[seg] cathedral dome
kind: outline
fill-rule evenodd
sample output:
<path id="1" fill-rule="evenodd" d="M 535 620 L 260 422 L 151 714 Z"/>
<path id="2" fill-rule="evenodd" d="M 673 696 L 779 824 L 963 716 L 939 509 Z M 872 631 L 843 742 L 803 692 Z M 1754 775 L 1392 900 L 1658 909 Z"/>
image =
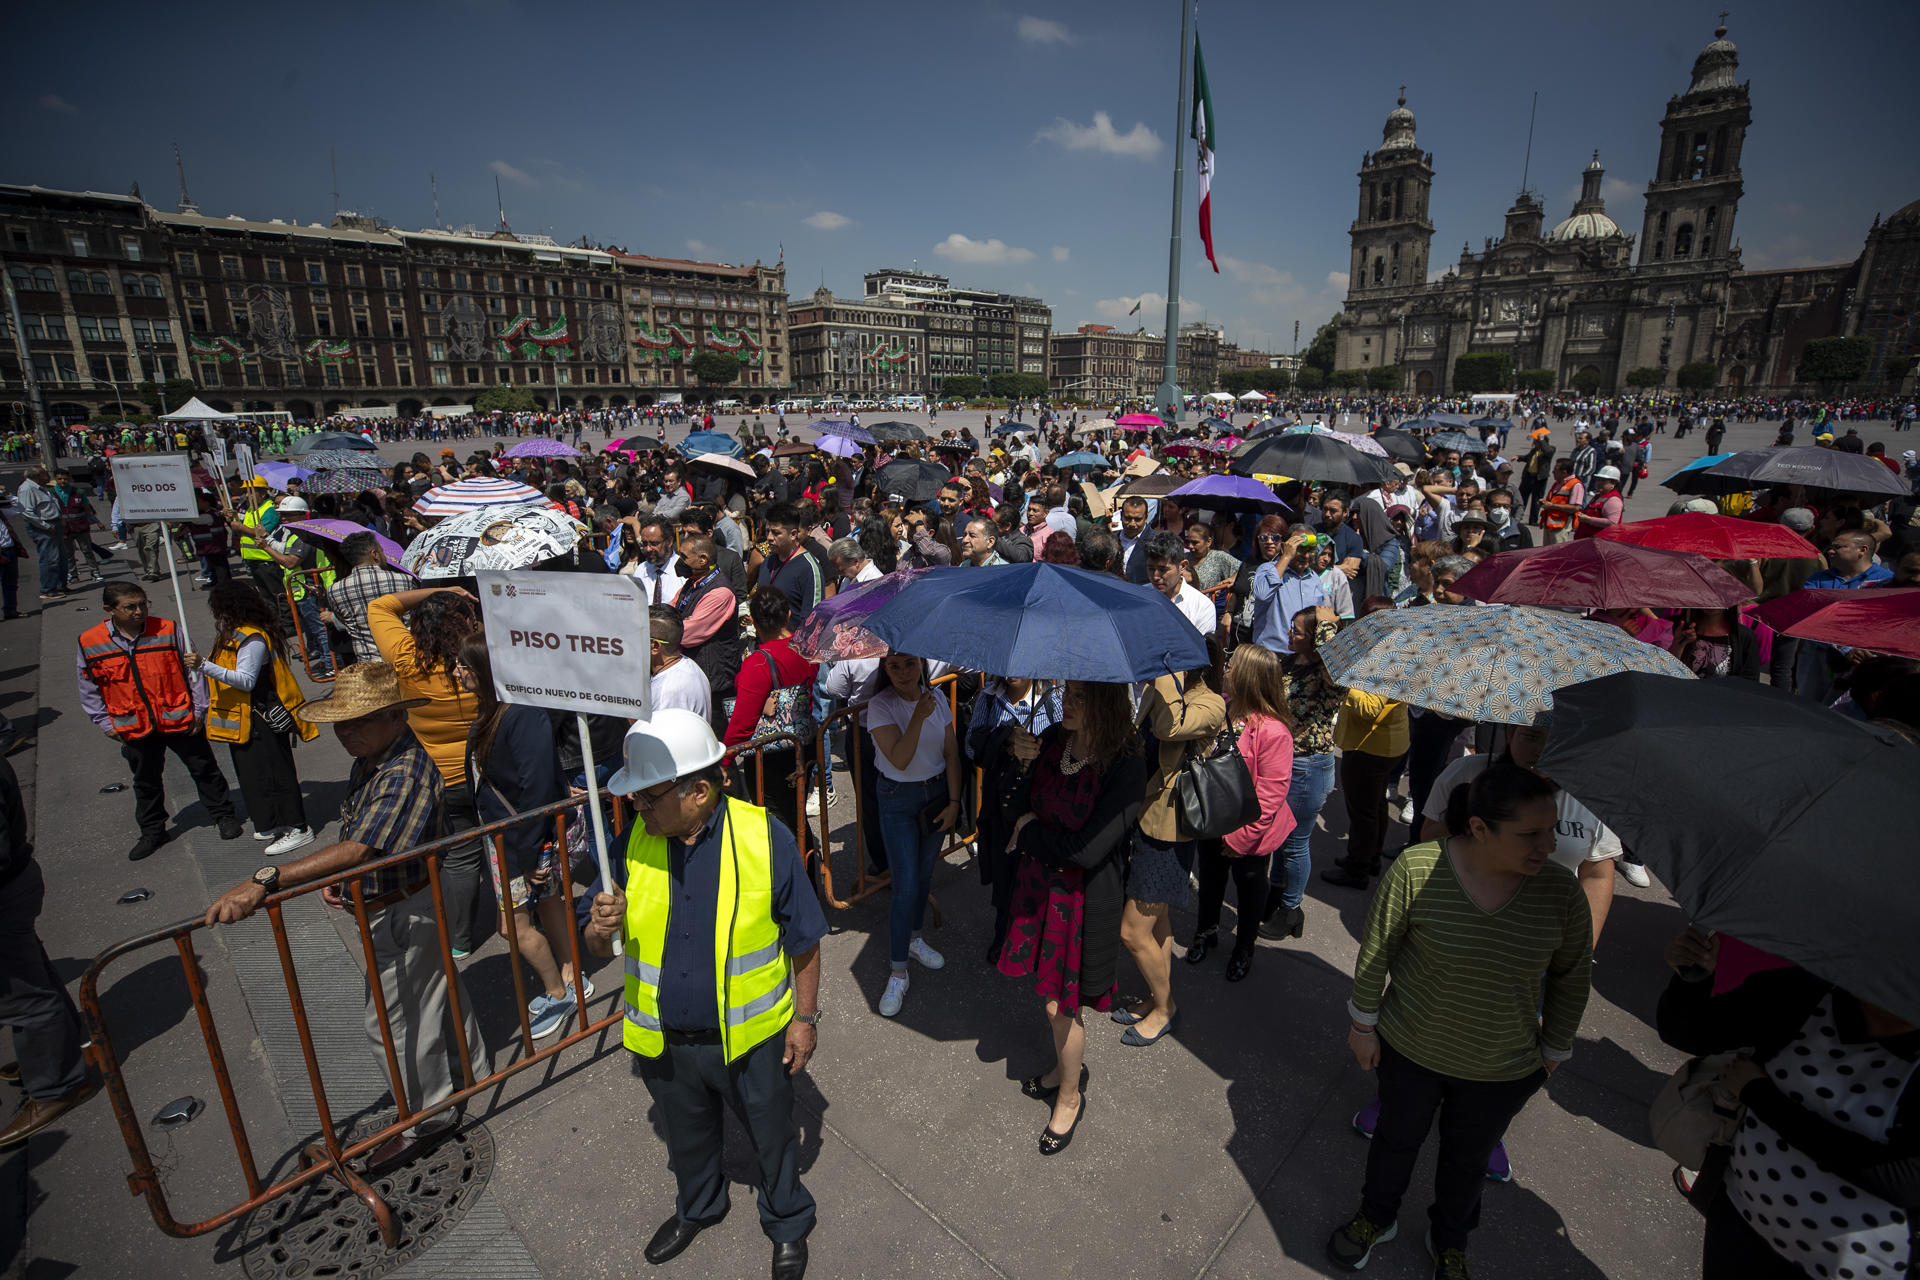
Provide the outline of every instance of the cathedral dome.
<path id="1" fill-rule="evenodd" d="M 1548 241 L 1565 241 L 1591 239 L 1600 239 L 1623 234 L 1618 224 L 1603 212 L 1587 212 L 1573 215 L 1555 226 L 1545 237 Z"/>
<path id="2" fill-rule="evenodd" d="M 1738 88 L 1735 75 L 1738 65 L 1738 51 L 1736 46 L 1726 39 L 1727 29 L 1724 25 L 1715 29 L 1715 39 L 1701 50 L 1695 61 L 1689 93 L 1728 91 Z"/>
<path id="3" fill-rule="evenodd" d="M 1383 141 L 1380 150 L 1415 147 L 1415 117 L 1407 107 L 1403 88 L 1396 107 L 1388 116 L 1383 127 Z"/>
<path id="4" fill-rule="evenodd" d="M 1887 219 L 1885 225 L 1891 226 L 1898 225 L 1903 227 L 1912 226 L 1920 227 L 1920 200 L 1917 200 L 1898 210 Z"/>

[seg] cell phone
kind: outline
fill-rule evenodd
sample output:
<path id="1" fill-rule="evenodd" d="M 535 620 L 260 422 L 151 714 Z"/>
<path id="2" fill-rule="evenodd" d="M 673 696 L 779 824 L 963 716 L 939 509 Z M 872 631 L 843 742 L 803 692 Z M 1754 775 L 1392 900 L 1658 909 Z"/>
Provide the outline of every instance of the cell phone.
<path id="1" fill-rule="evenodd" d="M 1698 964 L 1690 964 L 1678 970 L 1678 976 L 1689 982 L 1699 982 L 1708 980 L 1711 976 L 1711 971 Z M 1700 931 L 1709 942 L 1717 936 L 1717 931 L 1710 929 Z M 1690 921 L 1689 928 L 1694 927 Z"/>

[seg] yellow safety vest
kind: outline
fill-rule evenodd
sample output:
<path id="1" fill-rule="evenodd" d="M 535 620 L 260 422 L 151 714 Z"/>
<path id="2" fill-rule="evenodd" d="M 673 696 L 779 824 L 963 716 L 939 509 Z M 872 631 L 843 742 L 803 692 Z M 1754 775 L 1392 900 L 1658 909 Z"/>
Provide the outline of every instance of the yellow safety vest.
<path id="1" fill-rule="evenodd" d="M 255 531 L 260 541 L 256 541 L 252 538 L 245 538 L 240 540 L 240 553 L 243 560 L 271 562 L 271 557 L 262 544 L 272 531 L 262 528 L 264 513 L 271 510 L 278 511 L 270 501 L 248 510 L 242 517 L 242 524 Z"/>
<path id="2" fill-rule="evenodd" d="M 716 904 L 714 979 L 725 1061 L 731 1063 L 786 1027 L 792 1016 L 791 968 L 773 915 L 768 816 L 765 809 L 732 799 L 724 800 L 719 889 Z M 660 1057 L 665 1043 L 659 1015 L 660 966 L 669 925 L 671 894 L 667 838 L 646 834 L 644 821 L 636 820 L 627 852 L 623 1042 L 628 1049 L 644 1057 Z"/>
<path id="3" fill-rule="evenodd" d="M 209 701 L 205 735 L 211 740 L 238 744 L 250 741 L 252 693 L 209 679 Z M 292 716 L 302 741 L 312 741 L 318 734 L 318 726 L 300 717 L 298 713 L 307 701 L 286 661 L 269 650 L 268 662 L 272 669 L 276 696 Z M 249 635 L 264 637 L 265 633 L 256 627 L 242 626 L 228 643 L 215 651 L 209 661 L 231 670 L 236 662 L 239 647 Z"/>

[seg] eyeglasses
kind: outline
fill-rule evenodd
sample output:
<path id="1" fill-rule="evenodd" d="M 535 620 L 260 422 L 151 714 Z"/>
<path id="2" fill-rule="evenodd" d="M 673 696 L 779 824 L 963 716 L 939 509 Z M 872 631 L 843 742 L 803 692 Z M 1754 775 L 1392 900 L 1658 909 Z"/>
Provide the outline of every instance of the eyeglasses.
<path id="1" fill-rule="evenodd" d="M 651 789 L 634 793 L 632 802 L 637 811 L 649 811 L 661 801 L 674 792 L 679 785 L 678 780 L 673 780 Z"/>

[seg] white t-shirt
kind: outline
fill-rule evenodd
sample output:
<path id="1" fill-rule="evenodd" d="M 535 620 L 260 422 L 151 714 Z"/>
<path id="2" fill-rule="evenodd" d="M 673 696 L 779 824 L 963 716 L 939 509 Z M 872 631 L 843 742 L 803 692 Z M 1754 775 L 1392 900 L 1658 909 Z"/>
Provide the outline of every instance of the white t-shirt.
<path id="1" fill-rule="evenodd" d="M 1183 582 L 1179 593 L 1173 602 L 1204 637 L 1213 635 L 1217 629 L 1217 610 L 1212 600 L 1189 583 Z"/>
<path id="2" fill-rule="evenodd" d="M 914 754 L 905 770 L 897 768 L 876 745 L 875 762 L 882 775 L 897 782 L 923 782 L 942 775 L 945 768 L 945 736 L 951 717 L 945 698 L 935 693 L 933 711 L 922 721 Z M 865 723 L 870 734 L 879 726 L 892 726 L 904 733 L 913 716 L 914 705 L 901 699 L 889 684 L 866 704 Z"/>
<path id="3" fill-rule="evenodd" d="M 1557 792 L 1558 818 L 1556 826 L 1557 838 L 1552 860 L 1573 871 L 1584 861 L 1601 861 L 1617 858 L 1623 851 L 1618 837 L 1563 787 Z M 1485 770 L 1494 757 L 1480 753 L 1462 757 L 1446 767 L 1436 780 L 1423 809 L 1424 814 L 1438 821 L 1442 820 L 1453 788 L 1472 779 Z"/>
<path id="4" fill-rule="evenodd" d="M 711 694 L 710 683 L 706 675 L 692 659 L 684 657 L 652 676 L 650 682 L 651 707 L 655 711 L 670 707 L 690 710 L 705 719 L 710 717 Z"/>

